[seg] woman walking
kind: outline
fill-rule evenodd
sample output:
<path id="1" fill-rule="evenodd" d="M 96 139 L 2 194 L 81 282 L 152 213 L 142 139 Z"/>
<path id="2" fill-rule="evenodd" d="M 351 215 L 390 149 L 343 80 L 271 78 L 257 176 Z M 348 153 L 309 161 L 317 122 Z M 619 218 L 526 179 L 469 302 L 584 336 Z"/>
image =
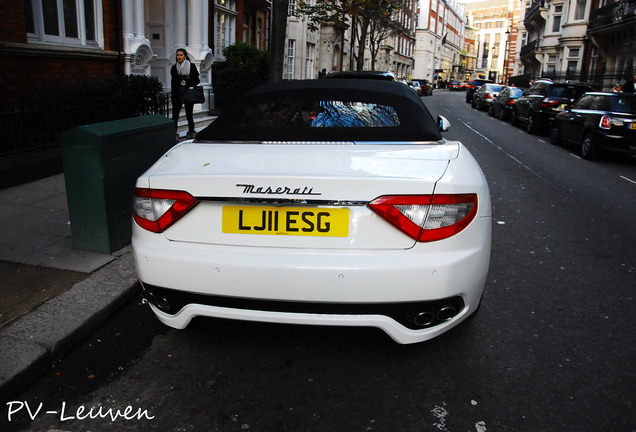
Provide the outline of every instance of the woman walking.
<path id="1" fill-rule="evenodd" d="M 193 87 L 199 85 L 199 73 L 195 65 L 188 60 L 188 55 L 185 49 L 181 48 L 176 50 L 176 62 L 171 69 L 171 84 L 173 119 L 177 127 L 179 115 L 182 106 L 184 104 L 188 125 L 187 139 L 195 137 L 193 114 L 194 102 L 184 102 L 183 97 L 188 87 Z"/>

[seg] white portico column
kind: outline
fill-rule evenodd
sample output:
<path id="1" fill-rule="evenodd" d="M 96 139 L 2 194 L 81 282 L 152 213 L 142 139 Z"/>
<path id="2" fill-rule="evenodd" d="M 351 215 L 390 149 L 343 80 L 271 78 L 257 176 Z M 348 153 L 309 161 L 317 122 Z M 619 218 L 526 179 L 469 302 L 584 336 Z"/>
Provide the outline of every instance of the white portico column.
<path id="1" fill-rule="evenodd" d="M 145 21 L 144 4 L 144 0 L 134 0 L 134 31 L 137 38 L 145 38 Z"/>
<path id="2" fill-rule="evenodd" d="M 134 38 L 133 23 L 133 7 L 132 0 L 122 0 L 122 22 L 123 30 L 124 52 L 129 52 L 129 41 Z"/>
<path id="3" fill-rule="evenodd" d="M 204 17 L 202 7 L 208 2 L 203 2 L 195 0 L 188 0 L 187 10 L 188 12 L 188 43 L 189 51 L 196 52 L 197 54 L 197 59 L 201 59 L 198 54 L 202 45 L 202 26 Z"/>
<path id="4" fill-rule="evenodd" d="M 174 31 L 173 35 L 174 44 L 170 58 L 174 60 L 173 56 L 174 56 L 177 48 L 185 48 L 187 44 L 187 25 L 186 0 L 174 0 L 173 5 L 173 25 Z"/>
<path id="5" fill-rule="evenodd" d="M 125 54 L 124 74 L 149 74 L 149 63 L 154 54 L 150 46 L 150 42 L 145 36 L 145 27 L 144 0 L 122 0 L 123 50 Z"/>

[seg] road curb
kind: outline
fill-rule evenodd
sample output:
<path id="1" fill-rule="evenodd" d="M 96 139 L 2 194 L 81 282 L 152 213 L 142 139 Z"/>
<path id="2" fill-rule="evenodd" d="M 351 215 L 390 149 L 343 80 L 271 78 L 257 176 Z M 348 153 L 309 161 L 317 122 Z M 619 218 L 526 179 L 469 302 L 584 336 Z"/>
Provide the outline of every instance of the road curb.
<path id="1" fill-rule="evenodd" d="M 101 326 L 112 314 L 141 290 L 134 267 L 132 252 L 127 252 L 62 294 L 48 301 L 0 332 L 0 400 L 4 401 L 34 382 L 65 354 Z"/>

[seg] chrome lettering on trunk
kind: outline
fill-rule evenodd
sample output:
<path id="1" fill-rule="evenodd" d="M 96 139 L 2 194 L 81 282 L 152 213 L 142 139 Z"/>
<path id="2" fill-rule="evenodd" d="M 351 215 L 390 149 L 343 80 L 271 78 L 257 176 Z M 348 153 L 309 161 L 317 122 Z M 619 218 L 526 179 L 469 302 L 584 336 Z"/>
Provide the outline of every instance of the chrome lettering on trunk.
<path id="1" fill-rule="evenodd" d="M 265 187 L 263 186 L 256 186 L 252 184 L 236 184 L 237 187 L 244 188 L 242 193 L 247 194 L 276 195 L 315 195 L 313 196 L 321 195 L 321 193 L 313 192 L 313 187 L 292 188 L 288 187 L 278 187 L 274 188 L 270 186 Z"/>

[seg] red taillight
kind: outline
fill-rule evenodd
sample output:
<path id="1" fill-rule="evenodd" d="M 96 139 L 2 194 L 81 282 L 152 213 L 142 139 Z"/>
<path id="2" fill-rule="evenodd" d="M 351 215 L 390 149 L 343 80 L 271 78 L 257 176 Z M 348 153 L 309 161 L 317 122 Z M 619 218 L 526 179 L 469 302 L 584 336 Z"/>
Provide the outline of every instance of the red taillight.
<path id="1" fill-rule="evenodd" d="M 168 190 L 160 190 L 140 188 L 136 188 L 135 191 L 133 207 L 133 216 L 136 223 L 141 227 L 151 232 L 160 233 L 164 231 L 198 203 L 188 192 Z"/>
<path id="2" fill-rule="evenodd" d="M 486 99 L 492 99 L 493 97 L 491 94 L 487 93 L 486 95 Z"/>
<path id="3" fill-rule="evenodd" d="M 428 242 L 440 240 L 451 237 L 466 228 L 474 218 L 477 212 L 477 194 L 462 194 L 452 195 L 439 194 L 441 195 L 391 196 L 381 196 L 368 204 L 371 209 L 390 223 L 412 238 L 420 242 Z"/>
<path id="4" fill-rule="evenodd" d="M 551 100 L 547 98 L 543 100 L 541 104 L 544 107 L 553 107 L 559 104 L 560 102 L 557 100 Z"/>
<path id="5" fill-rule="evenodd" d="M 600 128 L 603 129 L 607 129 L 607 130 L 611 129 L 611 122 L 610 118 L 606 115 L 604 115 L 601 119 L 599 125 Z"/>
<path id="6" fill-rule="evenodd" d="M 515 104 L 515 100 L 514 99 L 510 99 L 508 103 L 508 105 L 513 106 Z"/>

